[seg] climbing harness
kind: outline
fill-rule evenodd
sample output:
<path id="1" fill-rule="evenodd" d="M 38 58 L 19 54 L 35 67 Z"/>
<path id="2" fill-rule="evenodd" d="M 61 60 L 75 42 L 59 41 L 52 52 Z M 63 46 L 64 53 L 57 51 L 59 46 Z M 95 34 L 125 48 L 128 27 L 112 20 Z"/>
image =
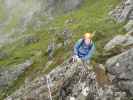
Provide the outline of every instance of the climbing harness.
<path id="1" fill-rule="evenodd" d="M 52 98 L 51 87 L 50 89 L 51 83 L 50 76 L 48 75 L 46 75 L 47 85 L 49 95 L 49 99 L 52 100 L 53 100 Z"/>

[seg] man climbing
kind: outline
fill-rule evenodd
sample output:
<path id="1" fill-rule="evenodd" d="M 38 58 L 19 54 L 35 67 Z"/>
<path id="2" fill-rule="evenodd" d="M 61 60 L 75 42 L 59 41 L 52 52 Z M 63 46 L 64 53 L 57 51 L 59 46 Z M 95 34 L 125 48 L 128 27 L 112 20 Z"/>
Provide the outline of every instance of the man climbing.
<path id="1" fill-rule="evenodd" d="M 85 64 L 86 65 L 87 63 L 87 66 L 90 62 L 90 60 L 92 56 L 93 55 L 95 50 L 95 46 L 92 40 L 93 34 L 89 33 L 85 33 L 83 38 L 78 40 L 75 45 L 74 48 L 74 54 L 72 58 L 73 62 L 78 61 L 82 61 L 84 65 Z"/>

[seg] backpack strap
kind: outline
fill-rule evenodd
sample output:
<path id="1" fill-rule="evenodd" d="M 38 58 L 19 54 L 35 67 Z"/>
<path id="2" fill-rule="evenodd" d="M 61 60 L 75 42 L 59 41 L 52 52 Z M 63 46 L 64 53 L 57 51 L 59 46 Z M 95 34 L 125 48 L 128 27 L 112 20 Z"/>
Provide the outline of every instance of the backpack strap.
<path id="1" fill-rule="evenodd" d="M 83 38 L 80 44 L 80 46 L 82 46 L 84 42 L 84 40 Z"/>

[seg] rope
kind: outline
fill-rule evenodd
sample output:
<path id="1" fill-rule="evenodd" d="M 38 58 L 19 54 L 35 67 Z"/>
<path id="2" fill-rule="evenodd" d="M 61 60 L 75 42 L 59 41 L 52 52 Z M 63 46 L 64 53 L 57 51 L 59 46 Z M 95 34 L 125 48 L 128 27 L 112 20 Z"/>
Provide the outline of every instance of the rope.
<path id="1" fill-rule="evenodd" d="M 79 84 L 81 81 L 83 76 L 86 71 L 86 68 L 84 67 L 86 67 L 83 61 L 82 60 L 83 70 L 81 70 L 81 76 L 79 80 Z"/>
<path id="2" fill-rule="evenodd" d="M 46 76 L 47 82 L 47 86 L 49 95 L 49 99 L 52 100 L 53 100 L 52 97 L 51 89 L 50 88 L 50 76 L 48 75 Z"/>

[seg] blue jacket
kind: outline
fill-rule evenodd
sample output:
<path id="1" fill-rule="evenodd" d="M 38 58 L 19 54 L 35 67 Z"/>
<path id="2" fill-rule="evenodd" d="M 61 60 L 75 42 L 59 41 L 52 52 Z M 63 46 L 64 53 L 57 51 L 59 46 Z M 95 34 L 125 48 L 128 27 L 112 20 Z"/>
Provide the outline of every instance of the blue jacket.
<path id="1" fill-rule="evenodd" d="M 79 39 L 81 40 L 77 40 L 79 41 L 75 44 L 74 49 L 74 55 L 76 55 L 80 58 L 82 59 L 80 60 L 87 61 L 85 60 L 90 60 L 95 50 L 95 46 L 93 42 L 89 45 L 87 45 L 85 44 L 83 39 Z"/>

